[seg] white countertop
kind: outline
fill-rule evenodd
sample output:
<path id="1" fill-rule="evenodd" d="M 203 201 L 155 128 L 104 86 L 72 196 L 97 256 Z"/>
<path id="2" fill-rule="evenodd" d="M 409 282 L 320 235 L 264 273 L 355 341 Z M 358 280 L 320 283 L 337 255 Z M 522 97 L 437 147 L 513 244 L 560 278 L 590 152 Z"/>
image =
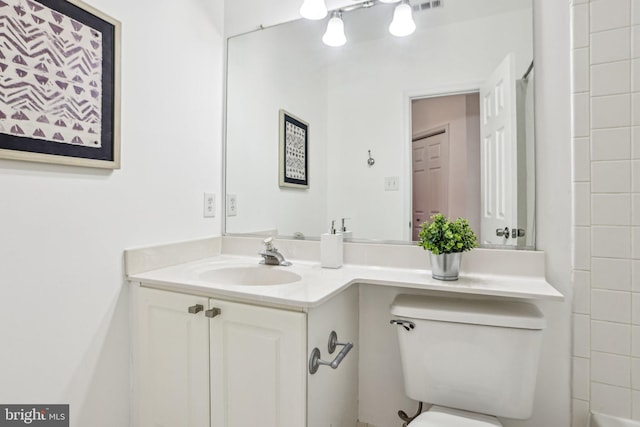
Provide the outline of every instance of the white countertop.
<path id="1" fill-rule="evenodd" d="M 565 298 L 542 277 L 477 274 L 461 274 L 459 280 L 447 282 L 433 279 L 429 270 L 358 265 L 346 265 L 338 269 L 321 268 L 318 262 L 290 260 L 294 265 L 288 267 L 272 266 L 259 266 L 266 269 L 285 269 L 301 276 L 300 280 L 289 284 L 258 286 L 236 285 L 210 282 L 198 277 L 203 271 L 228 267 L 256 266 L 259 258 L 224 254 L 139 273 L 130 273 L 127 278 L 133 282 L 140 282 L 142 286 L 211 297 L 239 299 L 252 302 L 273 304 L 303 309 L 317 306 L 353 284 L 367 284 L 446 292 L 537 300 L 561 301 Z"/>

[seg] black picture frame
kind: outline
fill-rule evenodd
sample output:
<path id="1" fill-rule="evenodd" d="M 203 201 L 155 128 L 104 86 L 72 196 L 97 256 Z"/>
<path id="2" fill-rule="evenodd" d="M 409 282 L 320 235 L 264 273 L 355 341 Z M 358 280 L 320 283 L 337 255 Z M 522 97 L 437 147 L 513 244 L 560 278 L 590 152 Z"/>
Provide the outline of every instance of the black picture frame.
<path id="1" fill-rule="evenodd" d="M 279 144 L 279 186 L 305 189 L 309 188 L 309 124 L 303 120 L 284 110 L 279 110 L 280 121 Z"/>
<path id="2" fill-rule="evenodd" d="M 0 37 L 5 40 L 4 49 L 0 53 L 0 91 L 6 91 L 0 99 L 0 158 L 112 169 L 120 169 L 120 22 L 78 0 L 5 0 L 0 5 L 0 12 L 12 26 L 18 26 L 30 37 L 26 49 L 11 41 L 16 36 L 10 34 L 9 25 L 0 28 Z"/>

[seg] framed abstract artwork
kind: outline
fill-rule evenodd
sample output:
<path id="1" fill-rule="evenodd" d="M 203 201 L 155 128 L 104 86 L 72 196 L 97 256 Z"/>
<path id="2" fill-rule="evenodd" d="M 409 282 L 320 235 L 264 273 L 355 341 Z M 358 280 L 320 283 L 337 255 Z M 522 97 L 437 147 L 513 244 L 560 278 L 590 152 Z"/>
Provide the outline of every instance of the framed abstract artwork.
<path id="1" fill-rule="evenodd" d="M 309 188 L 308 152 L 309 134 L 309 124 L 284 110 L 280 110 L 279 145 L 279 185 L 282 187 Z"/>
<path id="2" fill-rule="evenodd" d="M 118 169 L 120 164 L 120 22 L 77 0 L 0 0 L 0 77 L 0 158 L 101 168 Z"/>

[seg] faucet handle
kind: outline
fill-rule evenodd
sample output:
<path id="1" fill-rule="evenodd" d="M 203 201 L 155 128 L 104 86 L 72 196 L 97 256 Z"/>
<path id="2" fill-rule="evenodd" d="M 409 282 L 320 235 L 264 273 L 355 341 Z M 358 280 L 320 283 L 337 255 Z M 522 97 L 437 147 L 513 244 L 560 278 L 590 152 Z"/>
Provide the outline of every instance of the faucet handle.
<path id="1" fill-rule="evenodd" d="M 263 243 L 266 251 L 274 250 L 273 249 L 273 237 L 268 237 L 263 240 Z"/>

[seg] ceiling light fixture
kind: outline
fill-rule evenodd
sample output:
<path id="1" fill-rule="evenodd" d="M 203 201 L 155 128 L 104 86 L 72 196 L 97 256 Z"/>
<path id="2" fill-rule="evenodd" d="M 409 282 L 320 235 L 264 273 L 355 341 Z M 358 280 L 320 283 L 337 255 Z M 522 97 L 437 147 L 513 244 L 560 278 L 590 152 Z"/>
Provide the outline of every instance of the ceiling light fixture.
<path id="1" fill-rule="evenodd" d="M 343 46 L 346 42 L 346 37 L 344 31 L 344 24 L 341 17 L 342 15 L 340 11 L 334 11 L 331 13 L 331 17 L 328 23 L 326 31 L 322 38 L 323 43 L 329 46 L 334 47 Z"/>
<path id="2" fill-rule="evenodd" d="M 395 8 L 392 22 L 389 26 L 389 31 L 393 36 L 402 37 L 412 34 L 415 30 L 416 26 L 412 16 L 412 9 L 408 0 L 402 0 L 402 2 Z"/>
<path id="3" fill-rule="evenodd" d="M 300 13 L 304 18 L 312 20 L 319 20 L 324 18 L 328 15 L 328 11 L 324 0 L 304 0 L 304 1 L 300 9 Z"/>
<path id="4" fill-rule="evenodd" d="M 403 37 L 411 34 L 415 31 L 416 27 L 412 14 L 413 10 L 410 4 L 410 0 L 365 0 L 365 1 L 351 5 L 346 6 L 332 11 L 330 17 L 325 34 L 321 40 L 326 44 L 333 47 L 341 46 L 346 43 L 346 37 L 344 31 L 344 24 L 342 20 L 342 13 L 364 8 L 368 8 L 382 3 L 389 4 L 398 3 L 394 10 L 393 19 L 388 29 L 391 34 L 398 37 Z M 325 0 L 304 0 L 299 13 L 305 18 L 315 20 L 323 19 L 328 13 L 325 2 Z"/>

